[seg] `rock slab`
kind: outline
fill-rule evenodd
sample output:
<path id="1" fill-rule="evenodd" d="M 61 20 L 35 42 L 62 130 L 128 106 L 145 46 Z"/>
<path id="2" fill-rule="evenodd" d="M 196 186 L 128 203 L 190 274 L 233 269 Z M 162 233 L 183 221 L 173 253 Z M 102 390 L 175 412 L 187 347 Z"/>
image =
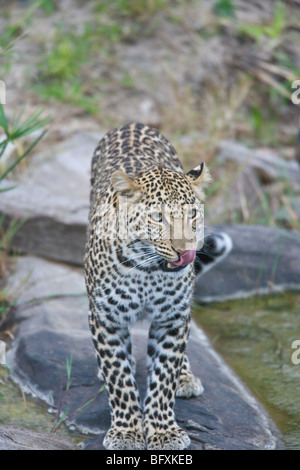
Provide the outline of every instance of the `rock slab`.
<path id="1" fill-rule="evenodd" d="M 85 244 L 89 205 L 89 192 L 90 170 L 92 156 L 97 143 L 101 136 L 92 134 L 80 133 L 57 145 L 50 151 L 34 156 L 34 165 L 30 164 L 30 170 L 21 177 L 13 191 L 1 192 L 0 213 L 6 215 L 6 225 L 16 218 L 20 220 L 21 224 L 12 241 L 12 247 L 19 252 L 29 253 L 67 262 L 73 264 L 82 264 L 83 251 Z M 5 181 L 6 186 L 12 186 L 12 181 Z"/>
<path id="2" fill-rule="evenodd" d="M 16 286 L 23 280 L 23 290 L 20 294 L 15 318 L 20 324 L 12 347 L 7 354 L 7 361 L 25 392 L 34 393 L 55 410 L 68 411 L 68 424 L 91 436 L 86 442 L 86 449 L 103 449 L 102 442 L 110 423 L 107 394 L 97 376 L 97 366 L 87 321 L 88 305 L 87 299 L 83 292 L 84 283 L 81 272 L 56 263 L 31 257 L 19 258 L 16 268 L 16 277 L 12 276 L 10 284 Z M 278 449 L 283 447 L 278 430 L 262 408 L 236 376 L 213 349 L 203 331 L 193 324 L 188 348 L 188 353 L 194 373 L 201 378 L 205 390 L 202 396 L 190 399 L 177 399 L 175 411 L 178 422 L 189 433 L 192 442 L 191 449 Z M 134 352 L 137 362 L 136 376 L 141 395 L 144 396 L 146 383 L 146 361 L 147 325 L 141 322 L 132 329 Z M 72 366 L 69 378 L 67 372 L 67 361 Z"/>
<path id="3" fill-rule="evenodd" d="M 220 230 L 225 232 L 232 238 L 233 248 L 229 255 L 219 264 L 217 268 L 208 272 L 203 279 L 199 277 L 196 282 L 194 297 L 196 302 L 224 301 L 233 299 L 246 298 L 251 296 L 300 289 L 300 232 L 264 226 L 245 226 L 240 225 L 230 226 L 226 225 L 212 228 L 212 230 Z"/>
<path id="4" fill-rule="evenodd" d="M 14 426 L 10 426 L 0 425 L 0 450 L 76 450 L 76 446 L 66 440 L 51 434 L 34 431 Z"/>

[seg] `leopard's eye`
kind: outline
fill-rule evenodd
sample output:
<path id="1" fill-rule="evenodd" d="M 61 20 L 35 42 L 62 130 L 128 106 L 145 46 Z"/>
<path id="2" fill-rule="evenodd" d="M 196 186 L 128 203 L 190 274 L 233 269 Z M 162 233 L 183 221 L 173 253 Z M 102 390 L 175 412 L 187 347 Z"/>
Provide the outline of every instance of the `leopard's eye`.
<path id="1" fill-rule="evenodd" d="M 160 212 L 152 212 L 150 215 L 151 219 L 155 222 L 162 222 L 163 218 L 162 213 Z"/>
<path id="2" fill-rule="evenodd" d="M 191 208 L 188 212 L 188 217 L 189 219 L 193 219 L 195 218 L 197 214 L 197 211 L 194 207 L 192 210 Z"/>

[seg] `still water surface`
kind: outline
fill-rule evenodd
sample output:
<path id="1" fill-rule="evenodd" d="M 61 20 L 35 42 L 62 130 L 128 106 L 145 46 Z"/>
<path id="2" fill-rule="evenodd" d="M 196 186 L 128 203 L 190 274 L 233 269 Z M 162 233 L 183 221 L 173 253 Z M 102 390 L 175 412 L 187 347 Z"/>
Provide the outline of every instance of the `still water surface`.
<path id="1" fill-rule="evenodd" d="M 300 348 L 297 355 L 297 349 L 292 347 L 294 340 L 300 340 L 300 293 L 285 293 L 280 294 L 243 300 L 212 304 L 194 307 L 193 314 L 194 319 L 205 331 L 216 349 L 240 377 L 256 397 L 263 404 L 283 435 L 283 441 L 288 449 L 300 449 Z"/>

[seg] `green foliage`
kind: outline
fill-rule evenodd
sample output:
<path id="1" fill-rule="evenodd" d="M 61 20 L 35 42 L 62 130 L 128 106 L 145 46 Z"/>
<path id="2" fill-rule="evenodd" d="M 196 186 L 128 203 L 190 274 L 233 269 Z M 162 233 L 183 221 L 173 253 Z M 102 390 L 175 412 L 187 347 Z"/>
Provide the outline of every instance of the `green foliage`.
<path id="1" fill-rule="evenodd" d="M 48 80 L 55 79 L 63 81 L 63 80 L 73 78 L 77 75 L 78 71 L 83 64 L 89 60 L 89 52 L 91 45 L 90 38 L 87 29 L 81 34 L 76 34 L 73 32 L 68 32 L 58 31 L 52 45 L 50 52 L 46 54 L 42 62 L 41 61 L 38 65 L 41 80 Z"/>
<path id="2" fill-rule="evenodd" d="M 121 82 L 122 87 L 127 88 L 133 88 L 134 86 L 134 81 L 131 75 L 127 72 L 125 72 L 122 78 L 120 84 Z"/>
<path id="3" fill-rule="evenodd" d="M 43 111 L 37 110 L 30 114 L 27 118 L 22 121 L 24 110 L 19 114 L 13 118 L 9 125 L 6 115 L 4 111 L 3 105 L 0 104 L 0 126 L 4 131 L 7 137 L 7 139 L 1 143 L 1 147 L 8 141 L 14 141 L 22 137 L 29 135 L 45 126 L 50 123 L 50 119 L 48 116 L 41 119 Z"/>
<path id="4" fill-rule="evenodd" d="M 134 17 L 141 16 L 146 14 L 151 15 L 163 8 L 167 5 L 167 0 L 132 0 L 134 1 L 128 0 L 118 0 L 116 3 L 121 12 L 129 16 Z"/>
<path id="5" fill-rule="evenodd" d="M 95 44 L 94 31 L 89 24 L 80 35 L 73 32 L 65 32 L 59 29 L 53 42 L 51 49 L 39 63 L 38 68 L 40 72 L 38 82 L 32 86 L 44 99 L 48 100 L 55 99 L 81 107 L 91 114 L 97 112 L 98 108 L 95 104 L 95 96 L 89 96 L 87 86 L 82 76 L 85 65 L 90 62 L 92 53 L 95 49 Z"/>
<path id="6" fill-rule="evenodd" d="M 48 84 L 39 84 L 33 86 L 34 90 L 38 92 L 45 100 L 50 100 L 55 99 L 85 109 L 88 113 L 93 114 L 100 110 L 95 102 L 95 96 L 89 96 L 85 94 L 84 87 L 77 78 L 75 79 L 62 81 L 57 79 L 52 81 Z"/>
<path id="7" fill-rule="evenodd" d="M 9 143 L 13 143 L 21 138 L 29 135 L 36 131 L 41 129 L 50 123 L 50 118 L 49 116 L 41 118 L 43 111 L 35 111 L 22 121 L 24 111 L 23 111 L 12 119 L 11 123 L 9 123 L 2 104 L 0 104 L 0 127 L 5 132 L 5 137 L 0 144 L 0 160 L 3 155 Z M 10 164 L 0 175 L 0 184 L 31 151 L 43 137 L 48 132 L 44 129 L 39 136 L 35 138 L 31 144 L 27 148 L 27 149 L 20 154 L 15 161 Z M 0 192 L 5 191 L 12 188 L 3 188 L 5 189 L 0 188 Z"/>
<path id="8" fill-rule="evenodd" d="M 69 389 L 71 385 L 71 374 L 72 366 L 73 356 L 73 352 L 72 350 L 70 357 L 71 358 L 66 358 L 66 363 L 67 379 L 66 390 L 70 390 Z"/>
<path id="9" fill-rule="evenodd" d="M 236 8 L 232 0 L 217 0 L 214 5 L 214 13 L 218 16 L 227 18 L 231 18 L 235 16 L 235 10 Z"/>
<path id="10" fill-rule="evenodd" d="M 62 24 L 58 28 L 50 46 L 37 65 L 39 73 L 32 86 L 35 91 L 46 100 L 57 100 L 80 107 L 92 114 L 99 112 L 99 81 L 93 81 L 86 72 L 90 64 L 95 63 L 95 57 L 101 56 L 103 61 L 114 61 L 114 46 L 120 42 L 130 40 L 137 37 L 144 23 L 161 9 L 168 5 L 167 0 L 141 0 L 137 1 L 119 0 L 114 0 L 110 2 L 99 0 L 95 5 L 94 10 L 95 14 L 93 20 L 85 25 L 82 32 L 67 30 Z M 129 75 L 124 74 L 120 82 L 120 86 L 128 88 L 134 85 L 133 81 Z"/>
<path id="11" fill-rule="evenodd" d="M 23 29 L 19 23 L 15 23 L 17 24 L 7 24 L 4 29 L 0 37 L 0 42 L 1 54 L 4 55 L 8 53 L 11 49 L 14 38 L 15 39 L 22 34 L 23 30 Z"/>
<path id="12" fill-rule="evenodd" d="M 41 9 L 42 7 L 47 14 L 52 14 L 55 10 L 55 4 L 54 0 L 42 0 L 39 2 Z"/>
<path id="13" fill-rule="evenodd" d="M 117 14 L 127 16 L 131 18 L 144 17 L 148 17 L 156 13 L 160 10 L 168 5 L 168 0 L 113 0 L 109 2 L 102 0 L 97 2 L 96 10 L 99 12 L 103 12 L 109 9 L 113 9 Z"/>
<path id="14" fill-rule="evenodd" d="M 252 126 L 254 130 L 257 134 L 261 131 L 263 123 L 263 120 L 260 108 L 256 106 L 252 106 L 252 111 L 251 120 Z"/>
<path id="15" fill-rule="evenodd" d="M 40 0 L 32 3 L 29 6 L 25 11 L 24 15 L 22 15 L 18 21 L 11 23 L 10 21 L 6 21 L 3 29 L 0 36 L 0 57 L 6 56 L 6 61 L 2 61 L 1 68 L 9 68 L 11 64 L 7 56 L 10 56 L 13 51 L 15 41 L 19 38 L 25 33 L 27 28 L 32 24 L 34 12 L 41 6 L 45 6 L 50 4 L 52 0 Z M 5 11 L 3 6 L 4 14 L 9 15 L 9 11 Z"/>
<path id="16" fill-rule="evenodd" d="M 8 315 L 9 309 L 10 311 L 11 306 L 7 299 L 7 293 L 3 290 L 1 290 L 0 293 L 0 330 L 1 328 L 1 327 Z M 1 229 L 1 219 L 0 221 L 0 231 Z M 0 244 L 0 248 L 1 250 L 1 246 Z"/>
<path id="17" fill-rule="evenodd" d="M 250 108 L 249 113 L 248 120 L 252 127 L 254 136 L 256 141 L 258 141 L 263 145 L 274 147 L 274 145 L 278 145 L 276 132 L 275 131 L 278 118 L 277 113 L 271 113 L 268 109 L 264 109 L 263 107 L 254 104 Z"/>
<path id="18" fill-rule="evenodd" d="M 0 126 L 4 134 L 4 138 L 0 143 L 0 163 L 9 143 L 14 143 L 20 139 L 44 128 L 50 121 L 50 116 L 42 117 L 42 111 L 36 111 L 30 114 L 27 118 L 23 118 L 24 111 L 13 117 L 13 119 L 9 122 L 5 113 L 3 105 L 0 103 Z M 4 273 L 5 269 L 5 255 L 15 234 L 25 221 L 22 220 L 13 220 L 9 222 L 8 227 L 5 223 L 5 216 L 1 214 L 0 221 L 0 275 Z M 0 166 L 0 184 L 5 180 L 14 169 L 25 158 L 44 136 L 47 130 L 43 130 L 28 146 L 26 149 L 19 152 L 17 157 L 13 161 L 9 162 L 7 168 L 3 169 Z M 16 185 L 2 187 L 0 186 L 0 193 L 5 191 L 12 190 Z"/>
<path id="19" fill-rule="evenodd" d="M 278 38 L 282 34 L 284 29 L 286 25 L 287 17 L 286 12 L 286 8 L 282 1 L 278 0 L 275 3 L 272 23 L 268 24 L 264 24 L 258 25 L 256 24 L 242 23 L 238 25 L 238 30 L 239 32 L 248 36 L 259 42 L 263 40 L 266 37 L 270 39 L 270 40 Z"/>

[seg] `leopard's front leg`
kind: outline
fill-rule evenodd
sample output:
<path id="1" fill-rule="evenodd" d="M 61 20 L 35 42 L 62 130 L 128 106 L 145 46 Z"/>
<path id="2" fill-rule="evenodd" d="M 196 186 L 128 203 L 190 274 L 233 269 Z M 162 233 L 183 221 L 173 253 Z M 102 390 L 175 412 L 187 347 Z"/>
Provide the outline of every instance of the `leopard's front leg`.
<path id="1" fill-rule="evenodd" d="M 89 322 L 100 370 L 108 392 L 111 414 L 111 426 L 106 435 L 103 442 L 106 449 L 113 450 L 122 450 L 145 449 L 145 440 L 143 432 L 142 414 L 139 395 L 133 371 L 133 364 L 128 338 L 129 333 L 127 328 L 121 327 L 115 322 L 108 322 L 107 316 L 103 322 L 99 313 L 91 307 Z"/>
<path id="2" fill-rule="evenodd" d="M 179 427 L 176 422 L 174 412 L 175 396 L 189 332 L 190 318 L 189 311 L 184 314 L 177 314 L 174 321 L 174 316 L 167 321 L 160 320 L 156 319 L 151 325 L 149 334 L 148 355 L 148 390 L 144 407 L 144 430 L 146 435 L 147 449 L 166 450 L 178 449 L 179 450 L 184 449 L 189 446 L 190 440 L 186 432 Z"/>

